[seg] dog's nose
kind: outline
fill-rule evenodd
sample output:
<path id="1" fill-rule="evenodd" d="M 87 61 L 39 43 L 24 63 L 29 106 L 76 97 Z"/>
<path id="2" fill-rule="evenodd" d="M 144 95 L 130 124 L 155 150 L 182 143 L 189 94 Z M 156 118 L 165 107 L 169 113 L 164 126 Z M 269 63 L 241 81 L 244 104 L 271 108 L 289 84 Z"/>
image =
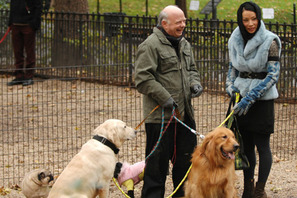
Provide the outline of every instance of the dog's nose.
<path id="1" fill-rule="evenodd" d="M 233 149 L 234 147 L 234 151 L 237 151 L 235 150 L 239 149 L 239 145 L 238 144 L 234 144 Z"/>

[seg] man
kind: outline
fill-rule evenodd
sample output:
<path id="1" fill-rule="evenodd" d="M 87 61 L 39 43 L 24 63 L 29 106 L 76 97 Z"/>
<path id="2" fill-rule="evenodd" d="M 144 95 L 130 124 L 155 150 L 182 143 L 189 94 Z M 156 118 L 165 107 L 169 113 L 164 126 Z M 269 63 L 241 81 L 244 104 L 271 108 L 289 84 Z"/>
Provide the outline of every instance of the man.
<path id="1" fill-rule="evenodd" d="M 24 86 L 31 85 L 33 84 L 34 69 L 36 60 L 35 53 L 35 35 L 36 31 L 40 28 L 42 7 L 41 0 L 11 0 L 10 7 L 9 25 L 12 31 L 12 41 L 15 59 L 15 79 L 8 83 L 7 85 L 10 86 L 21 84 Z M 26 53 L 26 59 L 25 61 L 24 49 Z M 23 67 L 26 63 L 25 68 Z"/>
<path id="2" fill-rule="evenodd" d="M 163 136 L 155 151 L 150 155 L 160 135 L 162 122 L 162 109 L 164 109 L 165 126 L 169 120 L 172 114 L 172 109 L 176 108 L 179 118 L 187 125 L 195 130 L 194 112 L 191 103 L 191 98 L 200 96 L 203 89 L 200 83 L 199 73 L 196 69 L 191 47 L 184 37 L 184 29 L 186 25 L 186 19 L 182 10 L 175 6 L 170 5 L 164 8 L 160 13 L 158 20 L 158 26 L 154 28 L 153 33 L 139 46 L 136 59 L 135 70 L 135 82 L 138 91 L 143 94 L 143 112 L 145 117 L 153 109 L 158 105 L 162 105 L 157 110 L 146 119 L 145 127 L 146 131 L 146 156 L 150 156 L 146 159 L 146 166 L 144 174 L 144 183 L 142 193 L 142 198 L 163 198 L 165 190 L 165 183 L 168 170 L 168 164 L 170 159 L 173 165 L 172 174 L 173 183 L 175 189 L 177 187 L 185 175 L 190 165 L 191 155 L 197 143 L 196 135 L 192 133 L 184 126 L 173 119 Z M 181 186 L 173 197 L 184 197 L 183 186 Z"/>

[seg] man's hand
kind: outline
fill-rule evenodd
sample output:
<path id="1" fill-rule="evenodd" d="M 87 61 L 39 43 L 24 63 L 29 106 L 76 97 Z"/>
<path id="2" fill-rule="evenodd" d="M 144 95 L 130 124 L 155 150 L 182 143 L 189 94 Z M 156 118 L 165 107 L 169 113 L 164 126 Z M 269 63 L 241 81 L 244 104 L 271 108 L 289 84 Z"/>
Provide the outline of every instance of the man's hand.
<path id="1" fill-rule="evenodd" d="M 168 108 L 173 109 L 173 107 L 177 107 L 177 105 L 175 101 L 174 101 L 172 97 L 170 97 L 165 103 L 161 105 L 163 108 Z"/>
<path id="2" fill-rule="evenodd" d="M 193 98 L 198 97 L 202 94 L 203 90 L 203 88 L 200 84 L 196 84 L 190 87 L 190 88 L 192 95 L 191 97 Z"/>

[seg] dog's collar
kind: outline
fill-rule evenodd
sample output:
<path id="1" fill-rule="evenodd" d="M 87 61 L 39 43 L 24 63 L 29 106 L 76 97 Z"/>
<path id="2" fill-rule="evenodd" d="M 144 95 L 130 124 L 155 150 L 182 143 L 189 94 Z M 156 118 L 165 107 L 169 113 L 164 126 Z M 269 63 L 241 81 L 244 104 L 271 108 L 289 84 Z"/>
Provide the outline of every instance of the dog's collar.
<path id="1" fill-rule="evenodd" d="M 92 137 L 94 138 L 92 139 L 95 139 L 100 142 L 109 147 L 113 150 L 115 154 L 118 154 L 119 150 L 114 144 L 107 139 L 101 136 L 96 135 Z"/>

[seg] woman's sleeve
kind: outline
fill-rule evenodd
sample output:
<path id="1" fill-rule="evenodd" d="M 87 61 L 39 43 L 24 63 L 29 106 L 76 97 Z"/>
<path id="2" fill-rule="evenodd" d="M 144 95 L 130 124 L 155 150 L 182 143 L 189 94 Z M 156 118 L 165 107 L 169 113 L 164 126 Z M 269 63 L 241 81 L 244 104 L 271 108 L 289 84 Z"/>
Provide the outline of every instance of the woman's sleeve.
<path id="1" fill-rule="evenodd" d="M 276 41 L 273 41 L 269 50 L 268 60 L 267 65 L 267 76 L 262 81 L 259 85 L 252 89 L 248 94 L 251 98 L 255 100 L 258 99 L 264 95 L 272 86 L 276 84 L 279 78 L 280 68 L 280 64 L 279 49 L 278 45 Z"/>
<path id="2" fill-rule="evenodd" d="M 238 75 L 239 75 L 239 71 L 235 69 L 232 65 L 232 62 L 229 62 L 228 72 L 227 74 L 226 85 L 226 89 L 227 93 L 231 96 L 233 92 L 239 92 L 234 86 L 234 82 Z"/>

